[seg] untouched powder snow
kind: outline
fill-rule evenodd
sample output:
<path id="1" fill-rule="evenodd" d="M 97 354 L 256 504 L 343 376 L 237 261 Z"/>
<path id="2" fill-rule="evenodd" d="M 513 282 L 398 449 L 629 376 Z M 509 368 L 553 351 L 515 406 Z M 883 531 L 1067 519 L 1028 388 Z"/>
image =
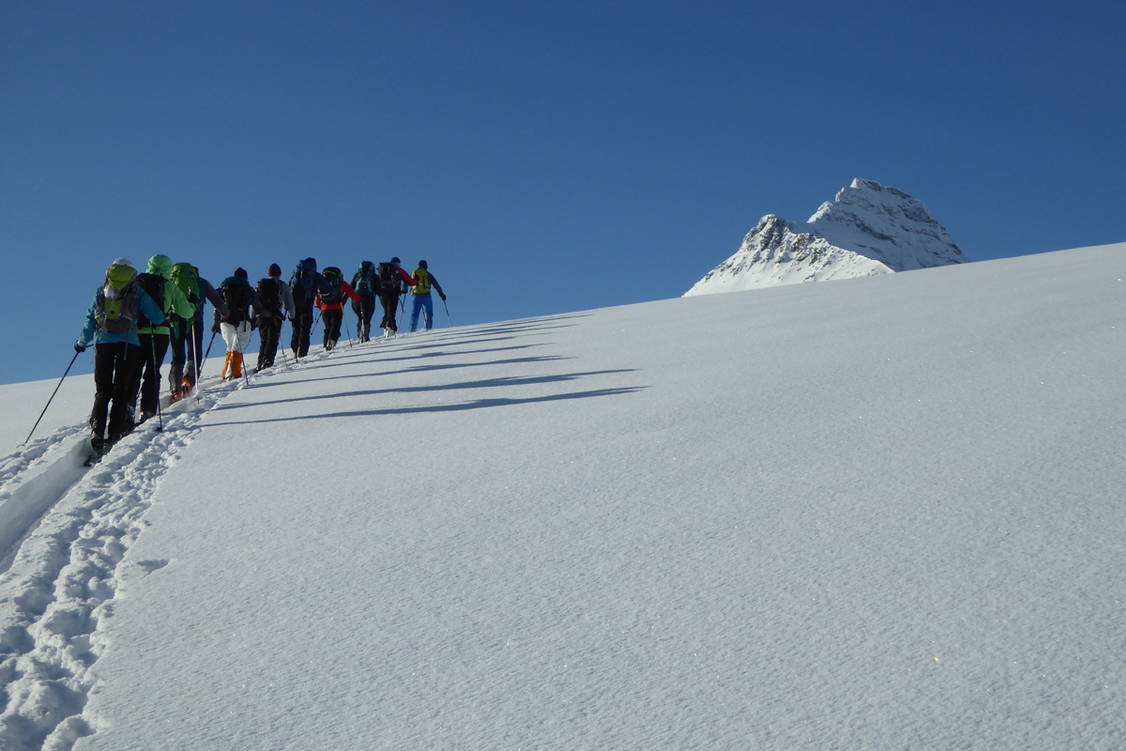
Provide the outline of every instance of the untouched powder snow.
<path id="1" fill-rule="evenodd" d="M 0 749 L 107 749 L 798 749 L 859 748 L 1117 749 L 1126 745 L 1123 645 L 1126 405 L 1126 244 L 821 284 L 689 298 L 411 335 L 344 349 L 237 384 L 213 385 L 200 400 L 170 412 L 162 434 L 143 427 L 68 488 L 40 490 L 48 505 L 29 525 L 0 585 Z M 16 461 L 5 488 L 31 471 L 58 478 L 67 472 L 67 457 L 47 458 Z"/>

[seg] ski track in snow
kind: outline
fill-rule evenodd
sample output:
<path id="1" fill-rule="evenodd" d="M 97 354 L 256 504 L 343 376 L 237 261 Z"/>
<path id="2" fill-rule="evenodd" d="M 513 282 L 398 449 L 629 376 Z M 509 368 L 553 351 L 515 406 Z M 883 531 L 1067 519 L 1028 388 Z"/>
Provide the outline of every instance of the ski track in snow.
<path id="1" fill-rule="evenodd" d="M 91 671 L 106 642 L 99 626 L 113 615 L 113 602 L 120 586 L 131 577 L 147 575 L 167 565 L 170 561 L 123 561 L 125 554 L 146 525 L 143 516 L 152 504 L 159 481 L 199 433 L 197 423 L 227 395 L 248 385 L 244 379 L 223 383 L 208 378 L 197 394 L 163 409 L 164 429 L 158 432 L 156 419 L 140 426 L 90 469 L 86 467 L 88 427 L 85 423 L 61 428 L 0 460 L 0 707 L 0 748 L 5 751 L 68 750 L 80 738 L 97 732 L 99 720 L 84 713 L 87 699 L 97 682 Z M 286 364 L 259 375 L 267 377 L 303 367 L 331 355 L 322 351 L 295 365 Z"/>

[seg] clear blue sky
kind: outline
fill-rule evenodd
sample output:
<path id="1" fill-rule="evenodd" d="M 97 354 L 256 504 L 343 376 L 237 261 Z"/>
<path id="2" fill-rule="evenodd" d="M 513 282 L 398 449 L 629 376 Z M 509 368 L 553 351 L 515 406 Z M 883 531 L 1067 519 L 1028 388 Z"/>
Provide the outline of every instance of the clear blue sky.
<path id="1" fill-rule="evenodd" d="M 1126 240 L 1126 70 L 1124 2 L 859 2 L 433 2 L 10 2 L 0 6 L 0 244 L 8 273 L 0 383 L 60 376 L 107 262 L 122 254 L 140 264 L 155 251 L 193 262 L 216 284 L 240 264 L 256 279 L 275 261 L 288 271 L 307 254 L 351 272 L 363 260 L 426 258 L 446 289 L 455 323 L 473 323 L 677 296 L 737 247 L 744 233 L 766 212 L 801 221 L 857 175 L 898 187 L 922 199 L 972 259 L 984 259 Z"/>

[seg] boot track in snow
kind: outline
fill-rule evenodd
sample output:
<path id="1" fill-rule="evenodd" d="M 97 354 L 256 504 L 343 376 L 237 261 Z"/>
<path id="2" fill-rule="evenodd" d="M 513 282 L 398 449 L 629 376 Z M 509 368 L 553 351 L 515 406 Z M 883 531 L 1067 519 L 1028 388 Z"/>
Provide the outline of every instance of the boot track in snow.
<path id="1" fill-rule="evenodd" d="M 82 464 L 90 452 L 86 425 L 64 427 L 0 460 L 0 708 L 0 747 L 6 751 L 63 750 L 98 730 L 98 720 L 85 713 L 86 700 L 97 681 L 90 670 L 102 651 L 105 639 L 98 626 L 113 614 L 113 602 L 120 585 L 132 576 L 145 575 L 166 565 L 167 561 L 121 562 L 146 523 L 142 517 L 151 505 L 160 480 L 199 433 L 198 422 L 230 392 L 247 387 L 244 379 L 222 383 L 209 379 L 194 393 L 165 408 L 163 432 L 145 423 L 118 443 L 89 469 Z M 264 371 L 262 375 L 289 370 L 292 366 Z M 323 359 L 325 352 L 302 361 Z"/>

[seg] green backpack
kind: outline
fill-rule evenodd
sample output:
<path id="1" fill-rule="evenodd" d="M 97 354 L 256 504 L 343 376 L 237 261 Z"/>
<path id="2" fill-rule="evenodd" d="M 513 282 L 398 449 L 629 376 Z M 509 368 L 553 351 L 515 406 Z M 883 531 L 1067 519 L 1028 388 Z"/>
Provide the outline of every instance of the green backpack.
<path id="1" fill-rule="evenodd" d="M 185 262 L 173 264 L 171 275 L 171 279 L 184 293 L 187 298 L 193 305 L 197 305 L 200 301 L 198 269 L 194 266 Z"/>

